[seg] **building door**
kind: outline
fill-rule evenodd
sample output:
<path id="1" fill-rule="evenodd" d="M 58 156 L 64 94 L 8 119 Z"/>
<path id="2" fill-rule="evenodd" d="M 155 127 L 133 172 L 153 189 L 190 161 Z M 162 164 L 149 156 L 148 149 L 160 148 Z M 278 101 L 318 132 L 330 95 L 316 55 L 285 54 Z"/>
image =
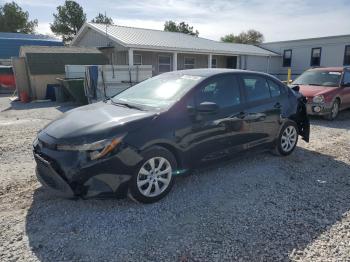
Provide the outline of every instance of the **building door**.
<path id="1" fill-rule="evenodd" d="M 233 57 L 228 57 L 227 59 L 227 63 L 226 68 L 235 69 L 237 68 L 237 56 L 231 56 Z"/>

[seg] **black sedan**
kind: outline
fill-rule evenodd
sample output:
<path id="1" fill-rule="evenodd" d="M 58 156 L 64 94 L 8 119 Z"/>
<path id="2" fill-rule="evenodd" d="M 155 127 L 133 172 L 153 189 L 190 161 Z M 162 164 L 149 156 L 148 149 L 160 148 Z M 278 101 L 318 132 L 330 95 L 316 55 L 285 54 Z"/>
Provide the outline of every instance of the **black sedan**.
<path id="1" fill-rule="evenodd" d="M 276 153 L 283 156 L 291 154 L 297 144 L 299 134 L 305 141 L 309 140 L 309 121 L 306 114 L 305 99 L 297 90 L 292 90 L 275 78 L 266 74 L 239 70 L 213 69 L 199 69 L 170 72 L 160 75 L 140 83 L 105 101 L 77 108 L 66 113 L 39 132 L 34 144 L 34 154 L 37 165 L 37 177 L 42 184 L 67 197 L 97 198 L 129 196 L 135 200 L 145 203 L 154 202 L 164 197 L 172 188 L 175 175 L 180 174 L 205 162 L 231 155 L 243 150 L 259 147 L 271 149 Z"/>

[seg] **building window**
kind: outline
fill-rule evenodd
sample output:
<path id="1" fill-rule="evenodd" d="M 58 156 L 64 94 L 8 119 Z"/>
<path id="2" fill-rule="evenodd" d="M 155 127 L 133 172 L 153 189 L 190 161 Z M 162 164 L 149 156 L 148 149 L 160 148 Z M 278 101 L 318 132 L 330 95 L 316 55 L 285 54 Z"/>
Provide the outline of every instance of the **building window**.
<path id="1" fill-rule="evenodd" d="M 185 57 L 184 60 L 184 69 L 194 69 L 195 67 L 195 58 L 193 58 Z"/>
<path id="2" fill-rule="evenodd" d="M 345 46 L 344 61 L 344 65 L 350 65 L 350 45 L 346 45 L 348 46 Z"/>
<path id="3" fill-rule="evenodd" d="M 283 67 L 291 67 L 292 54 L 292 50 L 290 49 L 288 50 L 284 50 L 283 59 Z"/>
<path id="4" fill-rule="evenodd" d="M 311 55 L 310 67 L 311 66 L 320 66 L 321 58 L 321 48 L 312 48 Z"/>
<path id="5" fill-rule="evenodd" d="M 159 73 L 162 73 L 171 71 L 171 58 L 170 56 L 162 55 L 158 57 L 158 69 Z"/>
<path id="6" fill-rule="evenodd" d="M 134 54 L 134 59 L 133 57 L 134 61 L 134 65 L 142 65 L 142 55 L 138 54 Z"/>
<path id="7" fill-rule="evenodd" d="M 218 59 L 214 58 L 212 60 L 212 68 L 217 68 L 217 60 Z"/>

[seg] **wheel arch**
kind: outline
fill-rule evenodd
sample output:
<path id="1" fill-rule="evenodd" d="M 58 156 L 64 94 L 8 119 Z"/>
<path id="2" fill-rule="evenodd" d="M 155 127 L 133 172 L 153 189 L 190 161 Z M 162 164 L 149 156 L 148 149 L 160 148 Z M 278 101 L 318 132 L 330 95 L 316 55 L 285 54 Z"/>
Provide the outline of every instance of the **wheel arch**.
<path id="1" fill-rule="evenodd" d="M 143 150 L 146 150 L 152 147 L 162 147 L 166 149 L 171 153 L 172 153 L 175 158 L 177 166 L 177 168 L 183 168 L 183 162 L 184 162 L 181 156 L 180 157 L 180 153 L 176 147 L 168 143 L 163 142 L 159 142 L 148 146 Z"/>
<path id="2" fill-rule="evenodd" d="M 333 102 L 337 100 L 339 101 L 339 106 L 341 106 L 342 102 L 341 98 L 339 97 L 341 96 L 337 96 L 335 97 Z"/>

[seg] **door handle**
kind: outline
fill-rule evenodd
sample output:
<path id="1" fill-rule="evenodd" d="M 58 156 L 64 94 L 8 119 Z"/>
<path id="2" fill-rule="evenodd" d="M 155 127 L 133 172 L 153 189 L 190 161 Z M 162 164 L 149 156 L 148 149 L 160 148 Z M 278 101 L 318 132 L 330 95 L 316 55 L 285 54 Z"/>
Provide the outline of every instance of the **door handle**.
<path id="1" fill-rule="evenodd" d="M 281 107 L 281 105 L 278 101 L 274 106 L 274 108 L 280 109 Z"/>

